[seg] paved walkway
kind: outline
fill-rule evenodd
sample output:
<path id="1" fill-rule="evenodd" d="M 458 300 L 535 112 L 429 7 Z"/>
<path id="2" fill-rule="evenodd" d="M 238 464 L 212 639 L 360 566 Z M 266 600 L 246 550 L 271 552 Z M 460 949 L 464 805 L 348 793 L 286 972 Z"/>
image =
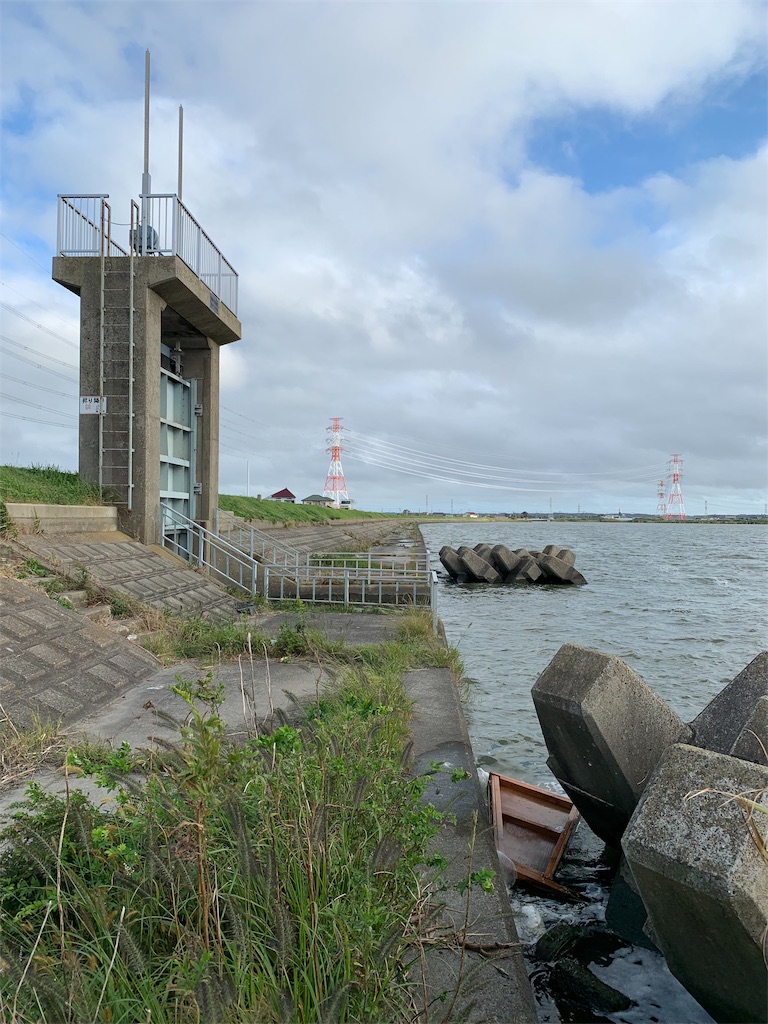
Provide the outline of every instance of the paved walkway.
<path id="1" fill-rule="evenodd" d="M 236 599 L 204 575 L 163 549 L 146 547 L 119 532 L 110 533 L 55 536 L 23 534 L 19 542 L 44 564 L 68 573 L 76 573 L 81 567 L 87 571 L 90 581 L 108 590 L 121 592 L 151 607 L 202 615 L 210 619 L 221 619 L 234 616 Z"/>
<path id="2" fill-rule="evenodd" d="M 403 682 L 415 705 L 412 733 L 417 773 L 427 772 L 436 762 L 446 769 L 434 777 L 424 798 L 457 817 L 454 826 L 446 825 L 438 849 L 447 859 L 447 889 L 437 895 L 444 905 L 440 925 L 450 932 L 462 932 L 467 914 L 471 940 L 502 947 L 494 960 L 473 949 L 428 949 L 425 982 L 429 996 L 438 1007 L 445 992 L 449 1003 L 459 975 L 466 980 L 447 1020 L 462 1020 L 470 1024 L 536 1024 L 535 1006 L 497 861 L 483 793 L 479 787 L 455 678 L 447 669 L 424 669 L 406 673 Z M 39 591 L 12 578 L 0 578 L 0 702 L 8 715 L 26 717 L 33 709 L 62 721 L 68 733 L 102 737 L 116 745 L 126 740 L 133 747 L 148 747 L 174 737 L 175 728 L 165 714 L 183 719 L 188 708 L 169 688 L 178 675 L 193 680 L 209 670 L 206 664 L 187 662 L 164 669 L 134 641 L 59 605 Z M 203 608 L 207 599 L 221 615 L 234 615 L 235 598 L 182 564 L 116 535 L 68 538 L 23 536 L 26 552 L 43 562 L 71 570 L 84 564 L 92 581 L 108 589 L 119 589 L 157 607 L 177 600 L 179 609 Z M 316 700 L 328 681 L 328 669 L 309 660 L 286 663 L 244 662 L 215 665 L 215 673 L 226 693 L 221 715 L 233 731 L 246 733 L 264 724 L 277 708 L 294 716 L 305 703 Z M 399 614 L 305 612 L 304 622 L 350 644 L 380 643 L 397 636 Z M 490 895 L 472 886 L 468 905 L 456 886 L 467 879 L 468 870 L 494 869 L 500 881 Z M 282 623 L 295 624 L 297 613 L 265 611 L 252 616 L 255 631 L 276 633 Z M 43 788 L 60 792 L 65 784 L 60 773 L 41 772 L 34 778 Z M 24 790 L 22 785 L 0 791 L 0 819 Z M 76 783 L 100 800 L 109 799 L 86 779 Z M 457 782 L 449 781 L 454 768 L 465 769 L 466 777 Z"/>
<path id="3" fill-rule="evenodd" d="M 141 647 L 90 621 L 78 613 L 63 607 L 42 593 L 16 580 L 2 579 L 0 583 L 0 705 L 12 720 L 27 724 L 36 713 L 43 719 L 70 723 L 118 696 L 128 687 L 149 677 L 159 667 L 156 659 Z"/>

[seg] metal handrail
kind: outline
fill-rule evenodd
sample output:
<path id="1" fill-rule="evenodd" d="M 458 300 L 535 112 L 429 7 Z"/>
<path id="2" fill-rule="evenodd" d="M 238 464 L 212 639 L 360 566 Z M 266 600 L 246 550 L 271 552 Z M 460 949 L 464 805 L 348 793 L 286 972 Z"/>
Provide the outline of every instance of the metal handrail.
<path id="1" fill-rule="evenodd" d="M 60 256 L 127 256 L 129 249 L 137 256 L 167 255 L 178 256 L 209 288 L 213 297 L 210 303 L 221 302 L 237 316 L 238 306 L 238 274 L 176 194 L 149 194 L 141 196 L 141 222 L 130 230 L 127 249 L 111 240 L 111 226 L 103 228 L 103 209 L 109 194 L 59 195 L 57 222 L 57 251 Z"/>
<path id="2" fill-rule="evenodd" d="M 106 201 L 110 196 L 105 194 L 67 195 L 58 194 L 57 227 L 57 251 L 60 256 L 127 256 L 128 252 L 111 239 L 111 212 Z"/>
<path id="3" fill-rule="evenodd" d="M 227 261 L 208 235 L 176 194 L 147 194 L 141 196 L 142 222 L 138 235 L 130 241 L 142 255 L 174 255 L 179 257 L 233 313 L 237 314 L 238 296 L 238 276 L 231 264 Z"/>
<path id="4" fill-rule="evenodd" d="M 358 560 L 357 564 L 310 564 L 310 556 L 303 556 L 293 549 L 293 561 L 286 560 L 292 551 L 287 548 L 277 553 L 283 560 L 258 559 L 167 505 L 161 504 L 163 519 L 163 545 L 254 595 L 259 590 L 267 600 L 303 600 L 316 603 L 371 605 L 428 603 L 432 606 L 434 628 L 437 623 L 436 614 L 437 573 L 429 567 L 430 561 L 427 553 L 426 567 L 421 563 L 417 568 L 398 565 L 391 567 L 367 563 L 368 554 Z M 175 531 L 187 533 L 186 546 L 174 537 Z"/>
<path id="5" fill-rule="evenodd" d="M 178 555 L 196 563 L 201 568 L 206 568 L 253 595 L 257 592 L 258 564 L 248 557 L 241 551 L 206 528 L 190 519 L 161 501 L 161 544 Z M 186 547 L 173 537 L 176 531 L 188 533 L 193 542 Z"/>

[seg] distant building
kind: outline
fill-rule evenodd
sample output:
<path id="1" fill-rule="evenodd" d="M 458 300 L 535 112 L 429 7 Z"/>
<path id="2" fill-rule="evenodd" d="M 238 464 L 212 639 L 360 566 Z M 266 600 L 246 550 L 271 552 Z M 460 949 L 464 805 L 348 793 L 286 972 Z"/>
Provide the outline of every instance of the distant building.
<path id="1" fill-rule="evenodd" d="M 333 498 L 328 496 L 317 494 L 313 494 L 302 499 L 302 504 L 329 507 L 333 507 Z"/>
<path id="2" fill-rule="evenodd" d="M 295 503 L 295 496 L 287 487 L 270 495 L 270 499 L 290 503 Z"/>

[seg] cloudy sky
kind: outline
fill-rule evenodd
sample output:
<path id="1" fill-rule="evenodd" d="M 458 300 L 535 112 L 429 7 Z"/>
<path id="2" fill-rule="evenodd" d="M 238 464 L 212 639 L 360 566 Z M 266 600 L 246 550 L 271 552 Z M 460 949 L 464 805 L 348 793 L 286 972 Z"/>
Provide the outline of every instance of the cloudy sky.
<path id="1" fill-rule="evenodd" d="M 300 497 L 324 490 L 331 416 L 343 417 L 343 466 L 350 498 L 369 509 L 655 511 L 671 453 L 683 458 L 682 487 L 687 513 L 765 513 L 768 500 L 767 5 L 746 0 L 444 2 L 10 2 L 2 0 L 1 463 L 77 465 L 78 299 L 50 280 L 58 193 L 108 193 L 119 226 L 140 191 L 143 156 L 144 50 L 152 51 L 151 169 L 154 192 L 176 192 L 178 105 L 184 104 L 184 202 L 239 273 L 243 339 L 222 353 L 221 492 L 267 494 L 286 486 Z"/>

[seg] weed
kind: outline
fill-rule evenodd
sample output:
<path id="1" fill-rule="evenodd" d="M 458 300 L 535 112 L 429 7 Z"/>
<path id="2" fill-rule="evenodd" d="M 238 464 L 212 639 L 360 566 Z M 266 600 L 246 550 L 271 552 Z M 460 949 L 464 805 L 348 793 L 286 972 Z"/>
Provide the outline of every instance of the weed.
<path id="1" fill-rule="evenodd" d="M 22 579 L 33 577 L 46 577 L 50 575 L 49 571 L 45 567 L 41 565 L 37 559 L 30 557 L 25 560 L 18 566 L 17 573 L 18 577 Z"/>
<path id="2" fill-rule="evenodd" d="M 226 737 L 218 711 L 222 690 L 210 674 L 190 682 L 179 678 L 173 688 L 190 710 L 173 750 L 157 760 L 143 787 L 125 786 L 110 812 L 72 791 L 60 799 L 32 785 L 2 838 L 0 908 L 4 923 L 0 952 L 9 991 L 15 991 L 13 1021 L 109 1020 L 117 1024 L 149 1019 L 158 1024 L 180 1024 L 200 1020 L 229 1022 L 392 1021 L 410 1016 L 403 966 L 416 939 L 414 909 L 422 899 L 418 871 L 440 822 L 435 810 L 419 802 L 424 785 L 406 774 L 402 739 L 407 733 L 407 703 L 394 676 L 378 677 L 346 665 L 337 688 L 326 695 L 322 716 L 297 727 L 285 726 L 237 747 Z M 82 770 L 132 764 L 126 745 L 114 751 L 81 747 L 70 751 L 69 766 Z"/>
<path id="3" fill-rule="evenodd" d="M 0 789 L 13 785 L 30 775 L 42 765 L 55 762 L 60 755 L 64 745 L 59 732 L 59 724 L 35 716 L 26 724 L 14 721 L 0 704 Z"/>

